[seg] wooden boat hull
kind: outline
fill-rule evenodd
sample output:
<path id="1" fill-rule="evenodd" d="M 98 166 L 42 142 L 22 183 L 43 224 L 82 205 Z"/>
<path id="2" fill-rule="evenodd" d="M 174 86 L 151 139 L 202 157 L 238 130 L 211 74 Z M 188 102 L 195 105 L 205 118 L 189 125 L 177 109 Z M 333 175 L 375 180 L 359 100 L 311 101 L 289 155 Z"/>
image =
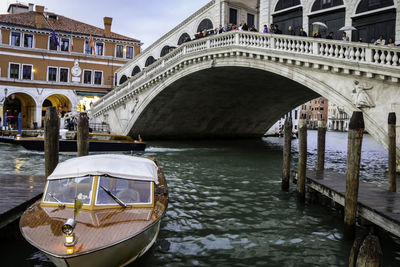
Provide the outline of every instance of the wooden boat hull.
<path id="1" fill-rule="evenodd" d="M 58 267 L 91 266 L 107 267 L 110 266 L 124 266 L 130 263 L 148 251 L 154 243 L 158 235 L 160 227 L 160 219 L 147 229 L 139 234 L 117 244 L 106 248 L 82 255 L 67 258 L 57 257 L 44 252 L 49 259 Z"/>
<path id="2" fill-rule="evenodd" d="M 89 141 L 89 152 L 101 152 L 124 151 L 145 151 L 146 144 L 142 142 L 126 142 L 114 141 L 110 142 L 104 141 Z M 22 139 L 18 140 L 16 139 L 12 142 L 22 146 L 28 150 L 40 151 L 44 151 L 44 140 L 32 139 Z M 59 140 L 59 152 L 77 152 L 77 144 L 76 140 Z"/>

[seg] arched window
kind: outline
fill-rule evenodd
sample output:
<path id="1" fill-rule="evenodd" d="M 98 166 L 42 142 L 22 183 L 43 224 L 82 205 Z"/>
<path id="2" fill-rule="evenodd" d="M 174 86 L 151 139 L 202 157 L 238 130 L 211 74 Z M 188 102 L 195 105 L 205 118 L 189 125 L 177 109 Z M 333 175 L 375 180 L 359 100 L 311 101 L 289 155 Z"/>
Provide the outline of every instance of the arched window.
<path id="1" fill-rule="evenodd" d="M 388 42 L 390 38 L 393 40 L 395 39 L 396 19 L 396 11 L 393 0 L 361 0 L 356 9 L 356 15 L 352 19 L 352 26 L 358 29 L 352 32 L 352 40 L 357 41 L 361 40 L 362 42 L 373 43 L 382 35 L 384 39 Z M 359 14 L 367 12 L 367 14 Z M 382 8 L 386 8 L 383 11 Z M 393 8 L 389 7 L 393 6 Z"/>
<path id="2" fill-rule="evenodd" d="M 313 5 L 312 8 L 312 12 L 329 8 L 337 6 L 339 6 L 343 5 L 343 0 L 316 0 Z"/>
<path id="3" fill-rule="evenodd" d="M 160 57 L 162 57 L 167 54 L 169 53 L 170 46 L 167 45 L 163 47 L 160 54 Z"/>
<path id="4" fill-rule="evenodd" d="M 190 40 L 190 38 L 189 34 L 185 33 L 183 33 L 180 37 L 178 41 L 177 45 L 182 45 L 180 44 L 184 43 L 185 38 L 189 38 L 187 39 Z"/>
<path id="5" fill-rule="evenodd" d="M 152 64 L 156 61 L 153 56 L 149 56 L 146 61 L 145 63 L 145 67 L 147 67 Z"/>
<path id="6" fill-rule="evenodd" d="M 204 29 L 209 30 L 209 29 L 213 29 L 213 25 L 210 19 L 203 19 L 200 23 L 197 29 L 197 32 L 203 31 Z"/>
<path id="7" fill-rule="evenodd" d="M 333 39 L 342 40 L 342 31 L 338 31 L 341 27 L 345 26 L 345 8 L 342 0 L 315 0 L 311 10 L 316 13 L 309 15 L 309 36 L 313 36 L 319 30 L 324 39 L 329 33 L 329 32 L 333 32 Z M 317 25 L 313 25 L 314 22 L 321 22 L 327 25 L 328 28 L 322 27 Z M 332 9 L 331 8 L 336 6 L 341 8 Z M 322 10 L 322 12 L 316 12 L 316 11 Z"/>
<path id="8" fill-rule="evenodd" d="M 394 4 L 393 0 L 373 0 L 375 1 L 367 0 L 362 0 L 358 5 L 356 10 L 356 14 L 361 13 L 368 11 L 377 9 L 390 6 L 393 6 Z"/>
<path id="9" fill-rule="evenodd" d="M 124 75 L 120 78 L 119 84 L 122 84 L 127 81 L 127 77 L 128 76 Z"/>
<path id="10" fill-rule="evenodd" d="M 291 26 L 296 35 L 300 33 L 300 28 L 303 27 L 303 13 L 302 8 L 300 5 L 300 0 L 279 0 L 274 10 L 277 11 L 297 6 L 297 8 L 293 8 L 285 12 L 281 12 L 273 15 L 273 24 L 277 24 L 280 30 L 285 34 L 293 34 L 289 32 L 289 26 Z"/>
<path id="11" fill-rule="evenodd" d="M 133 76 L 140 72 L 141 70 L 139 66 L 135 66 L 132 71 L 131 77 L 132 76 Z"/>
<path id="12" fill-rule="evenodd" d="M 283 10 L 284 9 L 295 6 L 300 5 L 300 0 L 279 0 L 275 8 L 275 11 Z"/>

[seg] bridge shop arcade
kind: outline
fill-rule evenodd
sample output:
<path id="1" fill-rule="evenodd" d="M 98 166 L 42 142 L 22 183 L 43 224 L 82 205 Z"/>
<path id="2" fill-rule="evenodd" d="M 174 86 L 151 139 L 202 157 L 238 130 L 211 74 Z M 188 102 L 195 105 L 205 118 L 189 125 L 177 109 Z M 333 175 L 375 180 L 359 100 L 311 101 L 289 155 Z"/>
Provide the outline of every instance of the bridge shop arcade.
<path id="1" fill-rule="evenodd" d="M 308 34 L 308 36 L 312 36 L 315 31 L 313 24 L 315 22 L 321 22 L 327 25 L 329 29 L 321 28 L 323 38 L 330 32 L 334 32 L 334 39 L 342 40 L 342 33 L 339 29 L 346 25 L 354 26 L 357 30 L 346 33 L 351 35 L 351 41 L 360 41 L 370 43 L 376 41 L 381 34 L 386 41 L 390 38 L 399 41 L 400 37 L 398 32 L 396 32 L 396 24 L 399 25 L 398 11 L 396 11 L 396 3 L 392 0 L 382 0 L 374 1 L 362 0 L 351 3 L 341 0 L 326 0 L 304 1 L 303 6 L 299 0 L 278 0 L 272 12 L 272 23 L 277 24 L 284 34 L 289 34 L 288 27 L 292 26 L 297 35 L 301 26 Z"/>

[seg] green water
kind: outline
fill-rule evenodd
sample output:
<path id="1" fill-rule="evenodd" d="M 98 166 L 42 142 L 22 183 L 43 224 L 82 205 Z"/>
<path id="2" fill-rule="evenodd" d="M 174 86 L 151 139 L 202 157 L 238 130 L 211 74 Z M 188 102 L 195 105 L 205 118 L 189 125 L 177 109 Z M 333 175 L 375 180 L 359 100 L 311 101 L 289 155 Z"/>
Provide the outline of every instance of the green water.
<path id="1" fill-rule="evenodd" d="M 289 193 L 281 192 L 280 186 L 282 159 L 281 140 L 275 137 L 261 140 L 174 142 L 151 142 L 143 155 L 156 157 L 166 176 L 169 188 L 170 196 L 168 211 L 163 219 L 159 236 L 151 250 L 130 266 L 346 266 L 351 244 L 342 240 L 343 218 L 336 212 L 320 205 L 308 204 L 304 205 L 297 202 L 293 183 Z M 374 175 L 378 177 L 375 182 L 384 186 L 385 151 L 369 139 L 370 144 L 364 150 L 363 165 L 373 167 L 363 169 L 362 174 L 363 179 L 368 180 Z M 327 168 L 343 171 L 345 160 L 346 134 L 328 133 L 327 158 Z M 43 254 L 31 248 L 23 240 L 14 245 L 20 248 L 27 247 L 25 257 L 13 256 L 15 266 L 51 266 Z M 13 156 L 24 162 L 18 169 L 29 170 L 33 173 L 41 172 L 42 154 L 13 149 L 8 150 L 19 154 Z M 384 248 L 385 266 L 400 266 L 400 247 L 397 240 L 385 237 Z M 311 169 L 315 156 L 315 132 L 310 132 L 309 137 L 309 165 Z M 61 160 L 73 156 L 64 154 Z M 329 143 L 329 136 L 335 143 Z M 3 143 L 1 148 L 7 148 Z"/>

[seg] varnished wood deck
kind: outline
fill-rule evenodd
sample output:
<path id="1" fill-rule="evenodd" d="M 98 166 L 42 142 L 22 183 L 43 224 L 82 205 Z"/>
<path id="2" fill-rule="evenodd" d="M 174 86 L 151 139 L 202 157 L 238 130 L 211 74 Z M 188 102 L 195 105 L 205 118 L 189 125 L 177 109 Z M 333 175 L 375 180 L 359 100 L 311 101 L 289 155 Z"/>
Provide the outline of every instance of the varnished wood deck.
<path id="1" fill-rule="evenodd" d="M 146 208 L 123 208 L 118 206 L 114 209 L 103 209 L 91 211 L 87 210 L 81 210 L 76 217 L 77 224 L 75 228 L 74 232 L 78 238 L 78 242 L 74 247 L 73 255 L 68 250 L 64 245 L 65 237 L 61 229 L 66 219 L 73 217 L 74 212 L 72 208 L 52 207 L 41 207 L 39 201 L 27 209 L 20 219 L 20 228 L 23 235 L 31 244 L 48 254 L 63 258 L 77 256 L 95 252 L 115 245 L 131 238 L 143 232 L 157 223 L 165 213 L 168 203 L 168 189 L 163 172 L 159 170 L 158 175 L 159 179 L 158 192 L 155 192 L 154 199 L 154 207 Z"/>
<path id="2" fill-rule="evenodd" d="M 358 202 L 358 214 L 369 221 L 395 235 L 400 237 L 400 194 L 388 191 L 371 184 L 360 181 L 359 185 Z M 344 207 L 346 186 L 346 175 L 329 171 L 319 172 L 307 170 L 306 180 L 307 186 L 330 198 Z"/>
<path id="3" fill-rule="evenodd" d="M 28 207 L 41 197 L 44 189 L 45 181 L 44 176 L 35 176 L 12 174 L 0 174 L 0 186 L 1 190 L 0 199 L 0 228 L 17 219 L 24 211 Z"/>

